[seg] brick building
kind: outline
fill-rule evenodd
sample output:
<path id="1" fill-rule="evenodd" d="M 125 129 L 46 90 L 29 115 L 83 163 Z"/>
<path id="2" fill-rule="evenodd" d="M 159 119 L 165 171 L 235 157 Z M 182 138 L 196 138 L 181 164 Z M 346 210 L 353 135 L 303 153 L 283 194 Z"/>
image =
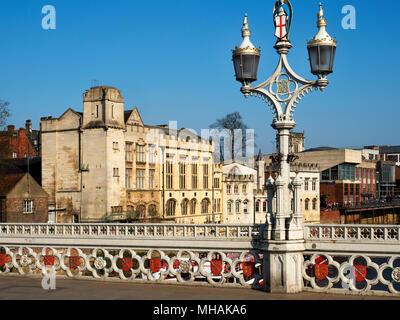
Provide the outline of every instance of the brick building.
<path id="1" fill-rule="evenodd" d="M 6 164 L 0 162 L 0 222 L 23 222 L 27 223 L 31 222 L 38 223 L 44 223 L 48 222 L 48 195 L 35 180 L 30 174 L 22 172 L 21 170 L 16 167 Z"/>
<path id="2" fill-rule="evenodd" d="M 40 155 L 35 150 L 32 145 L 31 140 L 26 133 L 26 129 L 22 128 L 15 130 L 15 125 L 9 125 L 6 131 L 0 131 L 0 158 L 7 159 L 17 159 L 29 157 L 35 157 Z"/>
<path id="3" fill-rule="evenodd" d="M 318 164 L 321 173 L 320 188 L 321 199 L 324 205 L 330 203 L 336 203 L 339 205 L 355 205 L 376 198 L 376 169 L 377 161 L 374 156 L 370 161 L 370 158 L 363 157 L 363 150 L 337 149 L 326 147 L 321 148 L 314 148 L 298 154 L 300 162 L 310 162 Z"/>

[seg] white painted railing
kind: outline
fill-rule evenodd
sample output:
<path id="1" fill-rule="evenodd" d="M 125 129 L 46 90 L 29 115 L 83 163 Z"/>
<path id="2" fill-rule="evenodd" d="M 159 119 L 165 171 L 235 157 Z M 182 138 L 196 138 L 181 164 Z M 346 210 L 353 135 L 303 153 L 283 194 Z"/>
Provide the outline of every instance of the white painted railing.
<path id="1" fill-rule="evenodd" d="M 304 236 L 306 241 L 325 240 L 332 240 L 351 241 L 358 240 L 364 242 L 395 241 L 399 242 L 400 226 L 394 225 L 352 225 L 310 224 L 306 224 L 304 227 Z"/>
<path id="2" fill-rule="evenodd" d="M 123 239 L 136 238 L 169 239 L 232 239 L 259 239 L 261 233 L 262 225 L 244 225 L 194 224 L 113 224 L 109 223 L 101 224 L 60 224 L 0 223 L 0 237 L 33 237 L 37 236 L 79 238 L 84 237 L 125 238 Z"/>

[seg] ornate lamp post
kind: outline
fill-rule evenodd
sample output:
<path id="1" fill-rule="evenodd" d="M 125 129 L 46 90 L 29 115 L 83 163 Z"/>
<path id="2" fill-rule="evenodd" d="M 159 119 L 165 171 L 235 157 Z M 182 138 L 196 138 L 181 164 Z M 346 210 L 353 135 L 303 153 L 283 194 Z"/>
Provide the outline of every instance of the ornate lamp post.
<path id="1" fill-rule="evenodd" d="M 243 40 L 240 46 L 233 49 L 233 60 L 237 81 L 242 83 L 241 91 L 246 98 L 253 95 L 266 101 L 271 107 L 273 114 L 273 121 L 271 126 L 278 131 L 278 153 L 274 159 L 278 164 L 278 174 L 274 182 L 270 187 L 274 189 L 274 193 L 276 197 L 276 215 L 267 216 L 267 225 L 270 221 L 271 232 L 270 236 L 272 240 L 284 240 L 303 239 L 302 215 L 300 208 L 299 194 L 301 184 L 300 179 L 296 179 L 295 183 L 290 183 L 290 163 L 294 159 L 289 153 L 289 133 L 296 125 L 293 116 L 296 105 L 304 95 L 319 88 L 322 92 L 328 84 L 327 75 L 333 71 L 333 64 L 337 44 L 326 31 L 326 23 L 321 3 L 317 23 L 319 31 L 307 45 L 312 75 L 317 75 L 317 80 L 313 81 L 307 80 L 301 77 L 294 72 L 288 63 L 287 56 L 292 46 L 289 40 L 293 11 L 292 6 L 289 0 L 275 1 L 273 16 L 277 41 L 274 47 L 279 55 L 279 61 L 274 73 L 266 80 L 257 86 L 250 86 L 252 82 L 257 80 L 257 71 L 260 58 L 260 49 L 255 48 L 250 39 L 250 33 L 246 14 L 243 21 L 242 34 Z M 292 215 L 291 211 L 291 199 L 290 194 L 293 189 L 294 206 Z"/>

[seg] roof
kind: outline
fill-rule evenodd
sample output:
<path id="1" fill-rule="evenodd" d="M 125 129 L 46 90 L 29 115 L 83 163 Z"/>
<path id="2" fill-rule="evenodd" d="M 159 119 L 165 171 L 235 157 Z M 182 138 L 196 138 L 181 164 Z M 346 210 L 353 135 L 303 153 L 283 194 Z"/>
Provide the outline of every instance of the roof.
<path id="1" fill-rule="evenodd" d="M 400 153 L 400 146 L 380 146 L 379 149 L 380 154 L 385 154 L 396 153 Z"/>
<path id="2" fill-rule="evenodd" d="M 253 169 L 249 167 L 236 163 L 231 163 L 233 164 L 225 165 L 224 165 L 222 170 L 223 174 L 246 175 L 252 175 L 256 174 L 256 170 Z"/>
<path id="3" fill-rule="evenodd" d="M 12 173 L 10 174 L 0 174 L 0 196 L 6 196 L 15 186 L 25 175 L 25 173 Z"/>

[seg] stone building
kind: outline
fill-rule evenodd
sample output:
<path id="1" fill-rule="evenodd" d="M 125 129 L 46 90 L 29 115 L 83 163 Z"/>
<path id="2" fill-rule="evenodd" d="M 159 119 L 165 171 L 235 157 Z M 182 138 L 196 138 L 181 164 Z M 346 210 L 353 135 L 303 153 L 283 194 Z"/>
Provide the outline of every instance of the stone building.
<path id="1" fill-rule="evenodd" d="M 222 208 L 221 179 L 221 167 L 212 163 L 213 144 L 207 139 L 203 139 L 187 129 L 170 128 L 166 126 L 153 126 L 144 124 L 137 109 L 124 110 L 124 100 L 119 90 L 113 87 L 101 86 L 92 88 L 83 94 L 83 113 L 68 109 L 58 118 L 47 117 L 41 119 L 42 171 L 42 185 L 49 195 L 49 204 L 57 214 L 57 222 L 71 222 L 128 221 L 193 223 L 220 222 Z"/>
<path id="2" fill-rule="evenodd" d="M 223 222 L 230 224 L 249 224 L 255 222 L 254 201 L 254 196 L 257 189 L 256 186 L 257 171 L 246 166 L 237 163 L 233 163 L 228 165 L 224 165 L 222 171 L 223 196 L 224 202 L 224 209 Z"/>
<path id="3" fill-rule="evenodd" d="M 290 178 L 293 181 L 297 173 L 302 182 L 302 185 L 300 191 L 300 199 L 301 211 L 303 215 L 303 223 L 320 223 L 320 174 L 318 165 L 314 163 L 309 163 L 295 162 L 291 164 Z M 276 179 L 276 174 L 277 166 L 266 159 L 265 174 L 265 179 L 268 179 L 271 174 L 274 180 Z M 260 202 L 259 208 L 266 212 L 266 204 Z M 293 191 L 292 196 L 291 210 L 293 210 Z M 275 205 L 274 201 L 272 206 L 275 211 Z"/>

